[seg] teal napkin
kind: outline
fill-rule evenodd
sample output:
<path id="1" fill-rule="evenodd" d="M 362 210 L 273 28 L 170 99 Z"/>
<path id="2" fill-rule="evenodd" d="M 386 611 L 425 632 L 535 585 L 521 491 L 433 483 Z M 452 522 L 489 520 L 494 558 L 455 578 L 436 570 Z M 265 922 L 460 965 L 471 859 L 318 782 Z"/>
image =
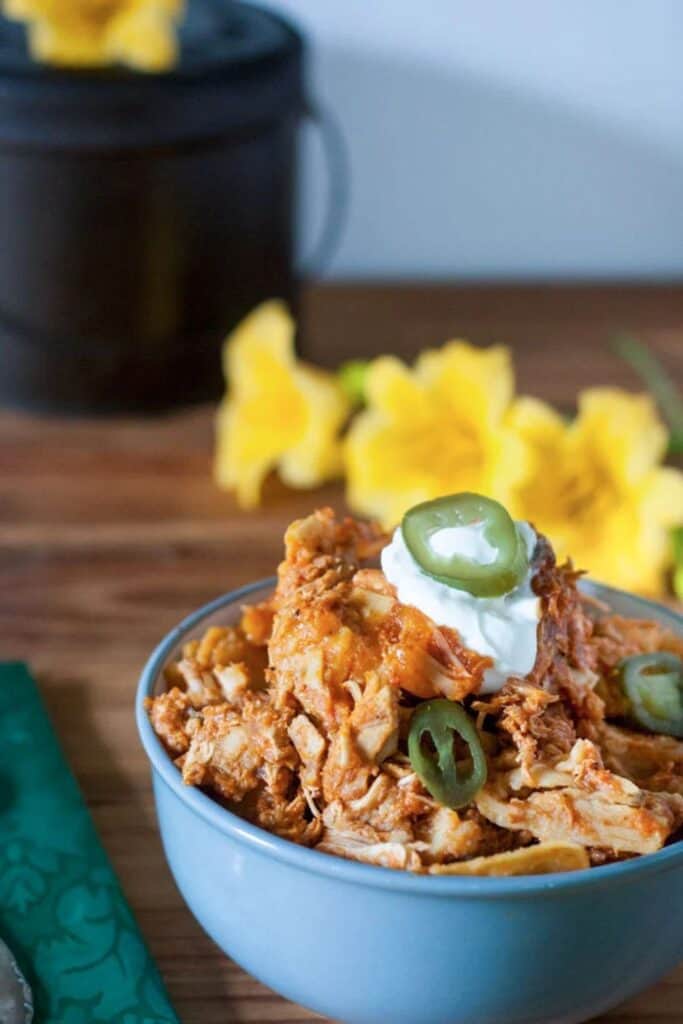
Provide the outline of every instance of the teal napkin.
<path id="1" fill-rule="evenodd" d="M 72 774 L 64 758 L 33 679 L 21 663 L 0 664 L 0 935 L 11 948 L 34 993 L 36 1024 L 179 1024 L 158 972 L 146 948 Z"/>

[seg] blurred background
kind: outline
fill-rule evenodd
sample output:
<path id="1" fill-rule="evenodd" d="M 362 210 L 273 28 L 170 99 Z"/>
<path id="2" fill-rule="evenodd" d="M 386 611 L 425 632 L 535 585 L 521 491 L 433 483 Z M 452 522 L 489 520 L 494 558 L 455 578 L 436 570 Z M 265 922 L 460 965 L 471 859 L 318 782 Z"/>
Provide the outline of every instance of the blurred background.
<path id="1" fill-rule="evenodd" d="M 264 5 L 217 0 L 0 0 L 0 659 L 27 663 L 35 678 L 10 665 L 24 737 L 56 733 L 170 997 L 159 1019 L 196 1024 L 303 1024 L 314 1016 L 279 999 L 223 956 L 200 929 L 171 881 L 157 834 L 148 768 L 132 720 L 135 682 L 150 652 L 180 619 L 216 596 L 275 572 L 287 524 L 321 506 L 379 519 L 390 530 L 414 502 L 464 490 L 485 492 L 549 535 L 558 553 L 608 583 L 673 604 L 683 599 L 683 65 L 681 0 L 428 0 L 282 0 Z M 33 856 L 46 834 L 42 810 L 27 835 L 10 786 L 0 814 L 21 842 L 0 844 L 10 884 L 0 885 L 0 926 L 35 988 L 37 1020 L 59 1024 L 91 1022 L 101 957 L 85 921 L 54 922 L 58 872 L 35 879 Z M 683 973 L 679 973 L 600 1022 L 681 1024 Z M 60 782 L 75 793 L 64 759 L 38 776 L 14 764 L 17 793 L 40 796 L 55 815 Z M 50 957 L 35 985 L 35 946 L 49 934 L 67 953 Z M 100 864 L 66 825 L 75 863 Z M 44 920 L 39 929 L 15 912 L 25 893 Z M 0 715 L 0 750 L 12 749 L 11 716 Z M 123 1011 L 101 1005 L 98 1021 L 121 1024 Z M 65 979 L 75 985 L 74 1007 L 59 995 Z"/>
<path id="2" fill-rule="evenodd" d="M 0 345 L 4 364 L 0 396 L 7 404 L 63 413 L 151 412 L 218 398 L 223 388 L 219 355 L 224 337 L 260 301 L 281 297 L 298 317 L 301 350 L 319 352 L 301 284 L 324 281 L 442 283 L 675 282 L 683 271 L 683 131 L 679 114 L 683 77 L 676 49 L 683 30 L 683 8 L 673 0 L 625 4 L 523 0 L 512 6 L 500 0 L 434 0 L 420 15 L 404 0 L 366 4 L 288 0 L 266 7 L 220 0 L 4 0 L 0 32 Z M 405 344 L 377 338 L 372 347 L 353 342 L 337 355 L 369 356 L 388 347 L 408 355 L 439 338 Z M 455 316 L 451 332 L 471 332 L 465 309 Z M 328 364 L 338 342 L 320 347 Z M 613 328 L 632 328 L 615 310 Z"/>
<path id="3" fill-rule="evenodd" d="M 332 277 L 531 278 L 673 278 L 683 271 L 683 129 L 680 112 L 683 77 L 678 51 L 683 32 L 683 7 L 674 0 L 648 2 L 523 0 L 511 5 L 503 0 L 433 0 L 420 13 L 406 0 L 327 2 L 287 0 L 277 5 L 303 25 L 311 41 L 310 79 L 313 91 L 338 117 L 350 148 L 353 188 L 347 227 L 328 272 Z M 312 235 L 326 200 L 319 156 L 310 137 L 305 150 L 302 215 L 304 240 Z"/>

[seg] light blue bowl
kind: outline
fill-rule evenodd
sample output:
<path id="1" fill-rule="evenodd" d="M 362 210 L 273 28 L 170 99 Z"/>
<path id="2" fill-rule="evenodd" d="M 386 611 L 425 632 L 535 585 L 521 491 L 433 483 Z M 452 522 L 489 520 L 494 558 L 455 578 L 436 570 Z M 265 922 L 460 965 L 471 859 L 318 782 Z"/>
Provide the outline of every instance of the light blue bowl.
<path id="1" fill-rule="evenodd" d="M 166 855 L 180 892 L 198 921 L 225 953 L 276 992 L 337 1021 L 360 1024 L 571 1024 L 592 1018 L 657 980 L 683 958 L 683 842 L 639 859 L 575 873 L 508 879 L 418 876 L 351 862 L 296 846 L 247 823 L 194 788 L 184 786 L 179 773 L 149 725 L 143 700 L 163 686 L 159 673 L 186 640 L 197 636 L 211 623 L 236 621 L 242 601 L 261 599 L 274 583 L 270 579 L 227 594 L 188 617 L 159 644 L 143 671 L 137 695 L 137 721 L 142 742 L 150 760 L 158 818 Z M 659 619 L 680 632 L 683 619 L 667 609 L 594 583 L 586 588 L 622 614 Z"/>

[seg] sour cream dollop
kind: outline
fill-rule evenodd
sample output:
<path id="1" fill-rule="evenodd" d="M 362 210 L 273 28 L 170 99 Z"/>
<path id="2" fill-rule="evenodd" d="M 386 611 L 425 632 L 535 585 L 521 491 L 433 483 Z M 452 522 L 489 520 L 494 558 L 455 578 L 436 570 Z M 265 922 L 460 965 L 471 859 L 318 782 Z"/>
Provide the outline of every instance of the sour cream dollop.
<path id="1" fill-rule="evenodd" d="M 537 651 L 537 629 L 540 618 L 540 600 L 531 588 L 532 571 L 531 563 L 538 536 L 527 522 L 517 522 L 517 527 L 525 543 L 530 565 L 522 582 L 510 592 L 498 597 L 480 598 L 442 583 L 425 573 L 408 550 L 400 526 L 395 530 L 391 543 L 382 550 L 381 562 L 384 575 L 396 589 L 398 598 L 403 603 L 416 607 L 436 623 L 456 630 L 465 646 L 478 653 L 492 658 L 494 665 L 486 670 L 479 692 L 486 693 L 498 692 L 510 675 L 524 676 L 534 667 Z M 454 553 L 483 561 L 493 561 L 493 548 L 490 556 L 479 524 L 442 529 L 432 537 L 431 543 L 443 556 Z"/>

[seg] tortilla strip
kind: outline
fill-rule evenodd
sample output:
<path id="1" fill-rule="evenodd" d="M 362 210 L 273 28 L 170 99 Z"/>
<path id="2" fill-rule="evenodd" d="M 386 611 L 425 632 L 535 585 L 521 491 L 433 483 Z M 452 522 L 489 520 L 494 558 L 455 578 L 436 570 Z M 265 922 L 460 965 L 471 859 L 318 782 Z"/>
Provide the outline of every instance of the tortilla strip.
<path id="1" fill-rule="evenodd" d="M 432 865 L 428 873 L 438 875 L 483 876 L 497 876 L 497 877 L 544 874 L 585 869 L 591 865 L 586 849 L 578 844 L 561 842 L 547 842 L 506 852 L 443 865 Z"/>

